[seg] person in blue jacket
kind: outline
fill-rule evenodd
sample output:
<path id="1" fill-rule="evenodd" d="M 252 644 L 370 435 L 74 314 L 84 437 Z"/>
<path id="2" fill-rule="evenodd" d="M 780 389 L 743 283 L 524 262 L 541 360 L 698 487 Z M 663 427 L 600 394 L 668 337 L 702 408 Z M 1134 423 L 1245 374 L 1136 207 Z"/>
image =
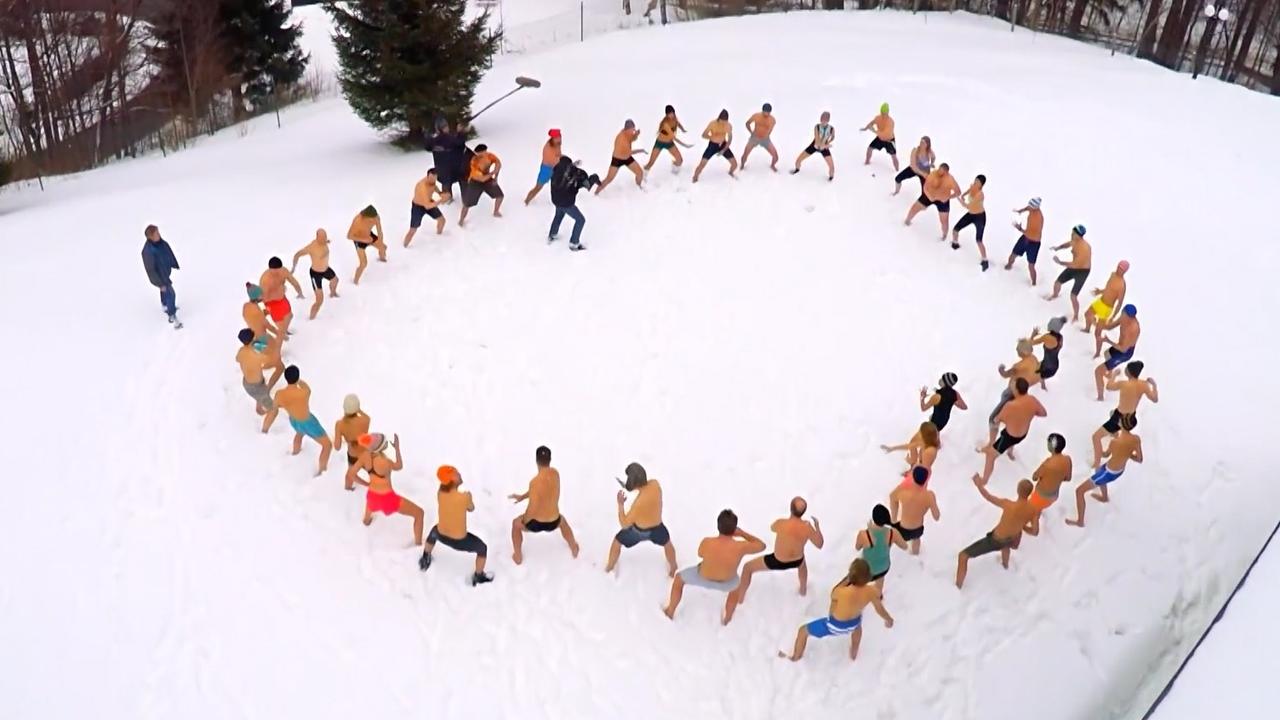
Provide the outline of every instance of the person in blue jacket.
<path id="1" fill-rule="evenodd" d="M 176 315 L 176 297 L 171 278 L 171 272 L 181 268 L 171 247 L 161 236 L 157 226 L 149 225 L 145 230 L 146 241 L 141 253 L 146 273 L 151 284 L 159 289 L 161 302 L 171 324 L 181 327 Z"/>

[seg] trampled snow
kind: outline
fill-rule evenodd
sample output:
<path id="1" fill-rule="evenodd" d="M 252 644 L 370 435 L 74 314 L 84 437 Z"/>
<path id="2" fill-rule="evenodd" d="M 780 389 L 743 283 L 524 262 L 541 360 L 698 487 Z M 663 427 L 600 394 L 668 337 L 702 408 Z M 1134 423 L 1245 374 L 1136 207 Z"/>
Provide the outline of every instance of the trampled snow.
<path id="1" fill-rule="evenodd" d="M 228 131 L 167 159 L 154 156 L 0 195 L 0 298 L 9 330 L 4 431 L 12 465 L 0 553 L 0 644 L 10 661 L 0 677 L 0 716 L 18 718 L 650 717 L 1131 718 L 1197 636 L 1275 521 L 1280 492 L 1264 471 L 1278 386 L 1272 379 L 1275 233 L 1267 202 L 1280 147 L 1264 141 L 1280 124 L 1277 99 L 970 16 L 805 12 L 625 31 L 544 53 L 502 57 L 479 88 L 478 105 L 508 90 L 517 74 L 542 79 L 478 120 L 479 137 L 503 158 L 506 218 L 490 218 L 483 202 L 467 228 L 419 234 L 412 251 L 400 250 L 412 188 L 430 157 L 391 148 L 334 97 Z M 968 481 L 1016 339 L 1069 307 L 1044 302 L 1018 270 L 980 272 L 970 235 L 959 252 L 940 242 L 932 213 L 902 227 L 915 185 L 891 199 L 893 173 L 883 153 L 863 168 L 864 125 L 882 101 L 891 102 L 903 154 L 924 133 L 963 183 L 985 172 L 992 260 L 1002 261 L 1016 237 L 1009 209 L 1043 196 L 1049 242 L 1083 222 L 1096 251 L 1091 288 L 1123 257 L 1144 329 L 1138 354 L 1161 387 L 1161 402 L 1140 411 L 1147 460 L 1115 484 L 1110 506 L 1090 505 L 1086 530 L 1064 526 L 1070 489 L 1003 572 L 991 556 L 973 561 L 963 593 L 951 585 L 957 551 L 989 530 L 997 517 Z M 458 465 L 477 499 L 471 528 L 490 544 L 494 584 L 476 589 L 463 583 L 472 560 L 442 548 L 430 572 L 418 573 L 407 518 L 360 525 L 363 496 L 342 492 L 340 452 L 325 477 L 314 479 L 315 446 L 293 459 L 284 420 L 264 439 L 233 362 L 244 282 L 305 244 L 317 227 L 328 228 L 342 285 L 316 322 L 299 321 L 286 354 L 312 386 L 314 412 L 330 428 L 346 392 L 358 392 L 378 431 L 400 433 L 406 466 L 393 482 L 434 517 L 435 466 Z M 600 198 L 582 196 L 587 253 L 544 243 L 551 212 L 547 192 L 525 209 L 547 127 L 563 129 L 566 153 L 603 173 L 614 133 L 633 117 L 650 145 L 664 103 L 675 103 L 692 140 L 723 106 L 737 126 L 765 100 L 774 104 L 783 168 L 808 141 L 819 111 L 830 110 L 837 130 L 835 183 L 812 158 L 798 177 L 770 173 L 759 150 L 736 182 L 716 160 L 695 187 L 663 158 L 642 192 L 624 175 Z M 660 551 L 647 545 L 624 553 L 616 579 L 601 571 L 615 523 L 613 478 L 635 459 L 664 483 L 667 522 L 684 566 L 725 506 L 758 535 L 801 493 L 827 532 L 827 548 L 810 552 L 811 594 L 798 598 L 792 574 L 759 575 L 732 626 L 718 625 L 722 596 L 690 587 L 674 623 L 658 612 L 669 588 Z M 852 559 L 854 535 L 906 468 L 877 446 L 906 440 L 919 421 L 917 390 L 952 370 L 972 408 L 949 426 L 933 483 L 942 511 L 918 558 L 897 554 L 886 590 L 894 629 L 868 615 L 860 658 L 851 665 L 844 640 L 814 640 L 801 664 L 776 659 L 801 623 L 825 613 L 827 592 Z M 990 488 L 1003 496 L 1038 463 L 1047 433 L 1063 432 L 1082 478 L 1090 435 L 1113 406 L 1093 401 L 1090 341 L 1072 329 L 1038 421 L 1015 463 L 1000 462 Z M 584 549 L 574 562 L 558 537 L 530 536 L 522 568 L 509 562 L 511 502 L 533 474 L 533 448 L 548 443 L 564 478 L 562 505 Z M 138 259 L 145 224 L 158 223 L 183 264 L 174 281 L 186 329 L 170 330 Z M 354 288 L 347 223 L 369 201 L 381 208 L 393 250 Z M 308 34 L 325 25 L 309 10 Z"/>

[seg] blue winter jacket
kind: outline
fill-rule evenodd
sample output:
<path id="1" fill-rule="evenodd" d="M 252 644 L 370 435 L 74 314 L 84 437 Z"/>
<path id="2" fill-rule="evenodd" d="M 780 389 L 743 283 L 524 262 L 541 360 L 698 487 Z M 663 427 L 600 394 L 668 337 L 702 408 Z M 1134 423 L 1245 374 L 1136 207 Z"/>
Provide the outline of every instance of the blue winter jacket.
<path id="1" fill-rule="evenodd" d="M 170 286 L 170 275 L 173 270 L 180 269 L 178 262 L 169 244 L 162 239 L 157 242 L 146 241 L 141 253 L 145 269 L 150 283 L 159 288 Z"/>

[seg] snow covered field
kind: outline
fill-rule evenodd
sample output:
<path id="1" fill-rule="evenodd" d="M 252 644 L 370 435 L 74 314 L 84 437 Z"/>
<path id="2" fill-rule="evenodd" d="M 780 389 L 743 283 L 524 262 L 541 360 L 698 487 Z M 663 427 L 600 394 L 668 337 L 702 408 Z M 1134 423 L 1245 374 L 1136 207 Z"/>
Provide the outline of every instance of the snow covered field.
<path id="1" fill-rule="evenodd" d="M 1273 524 L 1280 496 L 1264 459 L 1280 390 L 1265 359 L 1274 355 L 1276 233 L 1266 202 L 1280 158 L 1278 100 L 969 16 L 809 13 L 686 24 L 612 34 L 546 53 L 503 57 L 478 90 L 479 105 L 506 91 L 517 73 L 543 80 L 480 118 L 480 138 L 504 159 L 505 219 L 476 212 L 469 227 L 419 239 L 351 287 L 354 253 L 341 238 L 354 212 L 375 202 L 394 241 L 404 234 L 410 196 L 430 157 L 391 149 L 334 98 L 253 122 L 167 159 L 149 157 L 0 196 L 0 302 L 13 338 L 4 370 L 12 469 L 0 537 L 0 642 L 11 662 L 0 676 L 0 717 L 28 718 L 543 717 L 837 717 L 961 719 L 1134 717 L 1180 659 Z M 901 227 L 914 185 L 895 198 L 886 156 L 863 168 L 864 125 L 882 100 L 892 103 L 902 155 L 924 133 L 963 183 L 985 172 L 992 259 L 1003 259 L 1015 238 L 1007 210 L 1042 195 L 1050 242 L 1084 222 L 1095 249 L 1094 277 L 1124 258 L 1144 329 L 1138 355 L 1161 385 L 1161 403 L 1141 411 L 1147 463 L 1131 468 L 1083 531 L 1064 526 L 1061 501 L 1004 572 L 990 556 L 973 562 L 963 593 L 952 586 L 956 551 L 992 528 L 996 515 L 968 481 L 1015 340 L 1069 307 L 1044 303 L 1019 271 L 979 273 L 971 239 L 956 253 L 939 241 L 933 214 Z M 496 583 L 476 590 L 462 583 L 471 559 L 442 548 L 430 573 L 419 574 L 405 518 L 360 525 L 363 497 L 341 491 L 341 453 L 325 478 L 313 479 L 314 445 L 292 459 L 284 420 L 264 439 L 233 362 L 244 281 L 257 278 L 271 254 L 289 258 L 320 226 L 328 229 L 343 286 L 315 323 L 299 320 L 287 357 L 313 386 L 315 414 L 331 428 L 344 393 L 359 392 L 377 430 L 401 434 L 406 465 L 395 488 L 434 514 L 435 466 L 457 464 L 477 498 L 471 528 L 489 542 Z M 600 198 L 582 197 L 588 253 L 545 245 L 549 197 L 522 208 L 547 127 L 563 128 L 566 153 L 603 173 L 614 132 L 634 117 L 648 146 L 665 102 L 675 103 L 692 136 L 724 106 L 737 126 L 764 101 L 773 103 L 784 167 L 808 141 L 819 111 L 830 110 L 838 130 L 834 184 L 812 158 L 799 177 L 771 174 L 759 153 L 736 183 L 714 162 L 696 187 L 661 163 L 643 193 L 622 178 Z M 759 576 L 731 627 L 719 627 L 720 596 L 691 587 L 673 624 L 657 608 L 669 589 L 660 550 L 646 546 L 624 553 L 617 579 L 601 571 L 615 523 L 613 478 L 635 459 L 664 483 L 666 519 L 684 566 L 725 506 L 758 535 L 801 493 L 827 532 L 827 549 L 810 553 L 811 596 L 796 597 L 793 576 Z M 904 469 L 877 445 L 905 440 L 919 421 L 917 389 L 952 370 L 973 409 L 952 421 L 933 482 L 942 510 L 918 559 L 897 554 L 885 598 L 898 623 L 890 631 L 869 617 L 859 661 L 849 664 L 844 640 L 814 641 L 799 665 L 776 660 L 800 623 L 826 612 L 826 592 L 852 558 L 854 537 Z M 1061 371 L 1016 464 L 998 464 L 990 489 L 1005 496 L 1038 462 L 1046 433 L 1063 432 L 1079 468 L 1088 462 L 1088 437 L 1112 407 L 1094 402 L 1086 338 L 1069 331 Z M 562 505 L 584 549 L 575 562 L 557 538 L 531 536 L 522 568 L 509 563 L 510 493 L 524 490 L 540 443 L 549 444 L 564 478 Z M 186 329 L 171 331 L 140 267 L 143 226 L 158 223 L 184 266 L 174 281 Z M 306 11 L 313 48 L 324 17 Z"/>

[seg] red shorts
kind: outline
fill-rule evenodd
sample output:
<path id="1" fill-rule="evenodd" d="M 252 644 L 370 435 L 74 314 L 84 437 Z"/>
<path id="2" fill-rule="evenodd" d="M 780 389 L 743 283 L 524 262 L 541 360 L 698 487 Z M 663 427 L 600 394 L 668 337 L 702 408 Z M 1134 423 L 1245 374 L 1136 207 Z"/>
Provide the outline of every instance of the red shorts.
<path id="1" fill-rule="evenodd" d="M 388 516 L 397 513 L 401 507 L 402 499 L 393 490 L 386 493 L 375 493 L 369 490 L 366 494 L 366 512 L 372 513 L 377 512 L 381 512 Z"/>
<path id="2" fill-rule="evenodd" d="M 272 319 L 277 322 L 281 321 L 292 313 L 291 306 L 286 296 L 276 300 L 271 300 L 265 301 L 265 305 Z"/>

